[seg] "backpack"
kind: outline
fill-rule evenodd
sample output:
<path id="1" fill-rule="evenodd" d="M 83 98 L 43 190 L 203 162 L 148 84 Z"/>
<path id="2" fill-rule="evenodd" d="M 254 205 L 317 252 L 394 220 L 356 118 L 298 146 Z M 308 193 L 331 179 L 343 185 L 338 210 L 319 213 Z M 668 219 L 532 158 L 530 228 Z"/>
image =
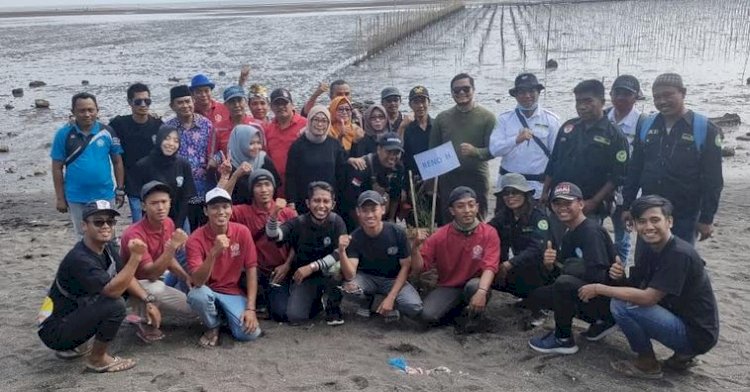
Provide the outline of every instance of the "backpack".
<path id="1" fill-rule="evenodd" d="M 708 122 L 708 118 L 700 113 L 693 112 L 693 137 L 696 148 L 700 153 L 704 145 L 707 134 Z M 656 118 L 657 114 L 651 114 L 644 120 L 639 129 L 639 138 L 641 142 L 645 142 L 648 133 Z"/>
<path id="2" fill-rule="evenodd" d="M 109 132 L 110 136 L 114 138 L 114 130 L 109 126 L 99 122 L 100 127 L 100 131 L 95 134 L 92 133 L 85 137 L 81 137 L 79 133 L 76 130 L 75 126 L 71 126 L 65 138 L 65 155 L 64 166 L 68 166 L 81 156 L 87 147 L 97 139 L 104 135 L 103 131 Z M 73 134 L 75 139 L 75 144 L 71 145 L 68 141 L 70 139 Z"/>

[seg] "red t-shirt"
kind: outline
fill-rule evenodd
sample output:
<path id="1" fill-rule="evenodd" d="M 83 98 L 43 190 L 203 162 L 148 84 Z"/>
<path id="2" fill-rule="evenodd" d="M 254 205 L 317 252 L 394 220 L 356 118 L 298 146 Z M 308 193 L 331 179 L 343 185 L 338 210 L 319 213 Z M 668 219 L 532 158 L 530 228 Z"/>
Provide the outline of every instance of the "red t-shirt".
<path id="1" fill-rule="evenodd" d="M 172 220 L 168 216 L 162 223 L 162 227 L 155 229 L 148 224 L 148 219 L 144 217 L 143 219 L 127 227 L 123 233 L 121 239 L 120 255 L 122 260 L 126 263 L 130 256 L 130 252 L 127 245 L 131 239 L 141 239 L 147 246 L 147 251 L 143 256 L 137 269 L 135 275 L 136 279 L 147 279 L 143 268 L 157 259 L 162 255 L 166 244 L 170 239 L 175 230 L 175 226 Z"/>
<path id="2" fill-rule="evenodd" d="M 231 117 L 227 117 L 227 118 L 218 123 L 215 124 L 216 146 L 215 152 L 223 151 L 225 155 L 227 154 L 228 142 L 232 131 L 237 124 L 233 124 Z M 259 126 L 263 131 L 263 126 L 261 122 L 246 114 L 241 121 L 241 124 L 253 124 Z"/>
<path id="3" fill-rule="evenodd" d="M 301 131 L 307 124 L 307 119 L 295 113 L 289 126 L 282 130 L 277 120 L 275 119 L 268 123 L 265 128 L 266 144 L 266 150 L 273 162 L 283 182 L 285 182 L 286 167 L 288 158 L 288 152 L 292 144 L 299 136 Z M 277 195 L 284 197 L 284 190 L 283 184 L 279 189 Z"/>
<path id="4" fill-rule="evenodd" d="M 268 238 L 265 232 L 265 226 L 269 216 L 270 212 L 261 209 L 253 205 L 242 204 L 233 206 L 231 220 L 247 227 L 250 231 L 256 246 L 258 263 L 259 268 L 268 274 L 276 267 L 284 263 L 289 255 L 290 251 L 290 247 L 287 243 L 281 244 Z M 297 216 L 296 212 L 289 208 L 284 208 L 279 212 L 278 221 L 282 223 L 292 219 Z"/>
<path id="5" fill-rule="evenodd" d="M 473 233 L 467 236 L 459 232 L 450 224 L 443 226 L 426 240 L 420 250 L 424 263 L 424 271 L 436 267 L 438 274 L 438 286 L 447 287 L 463 287 L 471 278 L 479 277 L 484 270 L 491 270 L 497 274 L 499 264 L 500 252 L 500 240 L 496 230 L 491 226 L 485 223 L 480 223 Z"/>
<path id="6" fill-rule="evenodd" d="M 219 123 L 226 119 L 230 118 L 230 114 L 226 106 L 222 104 L 217 101 L 212 99 L 209 107 L 205 110 L 201 111 L 196 108 L 196 112 L 208 118 L 211 122 L 214 127 Z"/>
<path id="7" fill-rule="evenodd" d="M 230 241 L 230 246 L 215 260 L 213 268 L 206 284 L 210 288 L 216 292 L 229 295 L 245 295 L 239 284 L 241 272 L 257 266 L 257 256 L 255 246 L 248 228 L 238 223 L 230 222 L 228 228 L 227 235 Z M 213 246 L 216 236 L 210 227 L 209 223 L 192 232 L 187 242 L 187 264 L 190 274 L 194 273 L 203 263 Z"/>

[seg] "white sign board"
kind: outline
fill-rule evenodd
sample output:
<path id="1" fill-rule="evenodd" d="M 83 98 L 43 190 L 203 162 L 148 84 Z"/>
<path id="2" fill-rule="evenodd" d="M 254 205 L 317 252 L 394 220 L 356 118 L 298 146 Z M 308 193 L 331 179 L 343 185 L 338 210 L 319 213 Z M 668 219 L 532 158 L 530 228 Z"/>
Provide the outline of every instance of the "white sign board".
<path id="1" fill-rule="evenodd" d="M 455 150 L 451 142 L 447 142 L 437 147 L 415 155 L 414 158 L 419 170 L 422 180 L 427 180 L 449 172 L 461 166 Z"/>

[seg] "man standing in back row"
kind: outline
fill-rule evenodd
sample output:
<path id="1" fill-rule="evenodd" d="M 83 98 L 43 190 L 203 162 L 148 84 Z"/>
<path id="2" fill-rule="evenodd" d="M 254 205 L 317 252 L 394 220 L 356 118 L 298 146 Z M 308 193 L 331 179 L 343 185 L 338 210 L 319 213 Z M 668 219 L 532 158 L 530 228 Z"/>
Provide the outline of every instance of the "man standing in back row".
<path id="1" fill-rule="evenodd" d="M 441 204 L 441 212 L 444 222 L 450 222 L 452 217 L 448 210 L 448 201 L 450 192 L 458 186 L 466 186 L 473 189 L 476 193 L 480 220 L 487 216 L 488 206 L 489 178 L 489 166 L 487 162 L 494 157 L 489 152 L 490 137 L 495 125 L 495 117 L 491 112 L 477 104 L 474 99 L 475 87 L 473 78 L 464 72 L 455 76 L 451 82 L 451 90 L 456 106 L 439 114 L 435 119 L 430 137 L 430 148 L 435 148 L 450 140 L 456 150 L 460 163 L 460 167 L 439 177 L 438 187 Z"/>
<path id="2" fill-rule="evenodd" d="M 721 130 L 704 116 L 687 109 L 684 103 L 686 92 L 681 76 L 673 73 L 666 73 L 657 77 L 652 85 L 654 103 L 660 114 L 646 119 L 633 144 L 633 159 L 628 169 L 628 176 L 624 191 L 624 209 L 628 209 L 640 190 L 644 195 L 657 194 L 667 198 L 674 206 L 672 233 L 693 245 L 698 232 L 701 241 L 711 237 L 713 230 L 713 219 L 717 210 L 723 185 L 721 150 L 722 137 Z M 630 220 L 629 212 L 624 212 L 623 219 Z"/>

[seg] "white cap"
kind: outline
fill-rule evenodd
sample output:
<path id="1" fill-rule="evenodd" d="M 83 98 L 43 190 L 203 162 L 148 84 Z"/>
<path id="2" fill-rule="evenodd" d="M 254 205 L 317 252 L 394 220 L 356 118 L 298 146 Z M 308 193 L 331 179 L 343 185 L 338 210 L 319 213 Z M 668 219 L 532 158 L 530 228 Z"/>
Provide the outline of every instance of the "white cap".
<path id="1" fill-rule="evenodd" d="M 213 202 L 223 201 L 232 202 L 231 196 L 229 194 L 225 189 L 218 187 L 212 189 L 206 193 L 205 200 L 206 204 L 210 204 Z"/>

